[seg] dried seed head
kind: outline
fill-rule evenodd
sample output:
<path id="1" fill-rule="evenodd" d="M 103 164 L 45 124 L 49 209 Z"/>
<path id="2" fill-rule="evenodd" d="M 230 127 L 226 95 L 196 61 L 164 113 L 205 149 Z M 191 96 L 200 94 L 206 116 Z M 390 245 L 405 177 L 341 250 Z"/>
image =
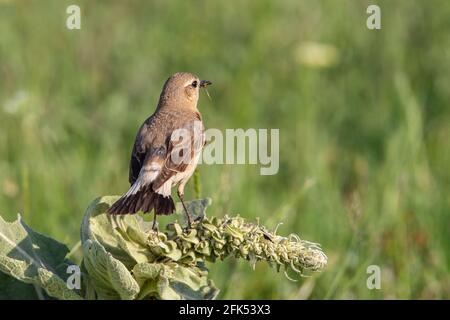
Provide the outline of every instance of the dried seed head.
<path id="1" fill-rule="evenodd" d="M 279 269 L 283 267 L 286 272 L 290 270 L 302 275 L 306 270 L 319 271 L 327 265 L 327 258 L 318 244 L 302 240 L 297 235 L 293 234 L 288 237 L 283 237 L 269 231 L 262 226 L 248 222 L 239 216 L 233 217 L 226 216 L 222 218 L 205 218 L 193 225 L 193 229 L 185 232 L 178 222 L 168 225 L 167 236 L 160 232 L 150 232 L 147 245 L 157 261 L 173 260 L 187 264 L 195 264 L 200 261 L 213 261 L 231 256 L 247 260 L 254 266 L 257 261 L 265 261 Z"/>

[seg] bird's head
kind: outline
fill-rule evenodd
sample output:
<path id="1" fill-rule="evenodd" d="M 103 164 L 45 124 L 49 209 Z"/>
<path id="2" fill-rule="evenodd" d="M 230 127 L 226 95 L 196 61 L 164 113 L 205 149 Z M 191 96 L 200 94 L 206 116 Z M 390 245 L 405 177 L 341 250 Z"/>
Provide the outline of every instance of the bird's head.
<path id="1" fill-rule="evenodd" d="M 184 106 L 187 107 L 192 107 L 196 108 L 199 96 L 199 90 L 213 84 L 209 81 L 205 80 L 201 80 L 195 75 L 190 73 L 180 72 L 181 73 L 176 73 L 166 80 L 163 89 L 161 93 L 160 103 L 169 104 L 173 104 L 178 107 Z"/>

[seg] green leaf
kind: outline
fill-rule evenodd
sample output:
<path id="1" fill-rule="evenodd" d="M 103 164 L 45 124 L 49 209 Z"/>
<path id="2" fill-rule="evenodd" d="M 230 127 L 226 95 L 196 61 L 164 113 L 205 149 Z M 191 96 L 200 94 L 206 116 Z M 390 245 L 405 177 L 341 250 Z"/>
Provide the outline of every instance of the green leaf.
<path id="1" fill-rule="evenodd" d="M 94 200 L 86 211 L 81 228 L 81 240 L 83 244 L 88 240 L 95 240 L 103 246 L 106 251 L 110 253 L 115 258 L 119 260 L 130 270 L 137 262 L 144 262 L 151 258 L 151 254 L 145 245 L 147 237 L 146 232 L 151 228 L 149 224 L 144 222 L 142 218 L 136 215 L 111 216 L 105 212 L 119 197 L 113 196 L 105 196 Z"/>
<path id="2" fill-rule="evenodd" d="M 105 249 L 100 243 L 95 240 L 88 240 L 83 243 L 83 249 L 84 257 L 83 264 L 95 286 L 96 292 L 99 299 L 118 299 L 129 300 L 134 299 L 140 290 L 139 286 L 131 274 L 122 262 L 115 258 L 109 253 Z"/>
<path id="3" fill-rule="evenodd" d="M 86 211 L 81 228 L 81 238 L 84 257 L 83 266 L 88 273 L 99 299 L 214 299 L 219 291 L 207 277 L 207 271 L 196 267 L 192 263 L 195 259 L 195 255 L 189 260 L 190 266 L 177 261 L 182 257 L 182 253 L 175 242 L 167 240 L 167 234 L 153 231 L 150 223 L 144 222 L 140 215 L 111 216 L 105 212 L 118 198 L 108 196 L 94 200 Z M 187 202 L 190 211 L 198 220 L 204 216 L 206 206 L 211 202 L 210 198 Z M 195 229 L 185 236 L 192 241 L 193 245 L 198 245 L 198 241 L 195 237 Z M 149 237 L 156 241 L 155 245 L 151 245 Z M 198 250 L 205 250 L 200 245 Z"/>
<path id="4" fill-rule="evenodd" d="M 61 299 L 82 299 L 75 291 L 68 288 L 66 282 L 68 275 L 66 272 L 67 268 L 71 263 L 65 258 L 69 251 L 67 247 L 53 239 L 33 231 L 22 221 L 19 215 L 17 220 L 11 223 L 6 222 L 0 216 L 0 271 L 22 282 L 33 285 L 37 296 L 42 299 L 50 297 Z M 10 287 L 1 287 L 1 289 L 10 291 L 2 294 L 12 297 L 16 294 L 11 288 L 20 287 L 23 291 L 27 287 L 15 284 L 8 279 Z M 21 290 L 20 294 L 30 295 Z"/>
<path id="5" fill-rule="evenodd" d="M 43 296 L 50 299 L 41 288 L 18 280 L 15 278 L 4 273 L 0 272 L 0 300 L 36 300 Z M 37 290 L 41 291 L 38 295 Z"/>
<path id="6" fill-rule="evenodd" d="M 217 295 L 219 291 L 207 277 L 207 272 L 196 267 L 189 267 L 176 263 L 172 262 L 170 263 L 141 263 L 136 265 L 133 269 L 133 273 L 136 279 L 142 288 L 139 298 L 172 299 L 170 300 L 193 299 L 214 299 Z"/>

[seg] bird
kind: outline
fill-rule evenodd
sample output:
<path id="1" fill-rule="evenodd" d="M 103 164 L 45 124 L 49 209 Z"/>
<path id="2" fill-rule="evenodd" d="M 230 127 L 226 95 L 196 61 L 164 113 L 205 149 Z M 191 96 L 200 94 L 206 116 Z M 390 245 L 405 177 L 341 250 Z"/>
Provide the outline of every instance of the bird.
<path id="1" fill-rule="evenodd" d="M 134 214 L 140 211 L 144 213 L 154 212 L 153 229 L 156 230 L 156 216 L 161 215 L 169 215 L 175 211 L 175 205 L 171 193 L 173 187 L 177 186 L 177 194 L 181 202 L 186 215 L 188 228 L 191 228 L 192 219 L 184 201 L 184 188 L 189 179 L 195 171 L 202 149 L 205 144 L 205 130 L 200 112 L 197 107 L 201 88 L 205 88 L 213 83 L 207 80 L 201 80 L 194 74 L 186 72 L 178 72 L 169 77 L 163 86 L 156 109 L 152 115 L 146 119 L 138 130 L 132 150 L 129 166 L 129 178 L 130 188 L 106 211 L 112 215 Z"/>

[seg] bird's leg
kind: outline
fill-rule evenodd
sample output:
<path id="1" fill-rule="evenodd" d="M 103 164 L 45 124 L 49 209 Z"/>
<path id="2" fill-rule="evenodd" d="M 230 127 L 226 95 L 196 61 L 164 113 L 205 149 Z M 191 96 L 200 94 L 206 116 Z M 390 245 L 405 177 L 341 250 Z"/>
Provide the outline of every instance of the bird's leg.
<path id="1" fill-rule="evenodd" d="M 188 228 L 190 229 L 191 227 L 191 217 L 184 202 L 184 195 L 183 188 L 178 188 L 177 194 L 178 194 L 179 199 L 180 199 L 186 215 L 187 219 Z"/>
<path id="2" fill-rule="evenodd" d="M 154 231 L 157 231 L 156 224 L 156 210 L 154 210 L 154 218 L 152 228 Z"/>

